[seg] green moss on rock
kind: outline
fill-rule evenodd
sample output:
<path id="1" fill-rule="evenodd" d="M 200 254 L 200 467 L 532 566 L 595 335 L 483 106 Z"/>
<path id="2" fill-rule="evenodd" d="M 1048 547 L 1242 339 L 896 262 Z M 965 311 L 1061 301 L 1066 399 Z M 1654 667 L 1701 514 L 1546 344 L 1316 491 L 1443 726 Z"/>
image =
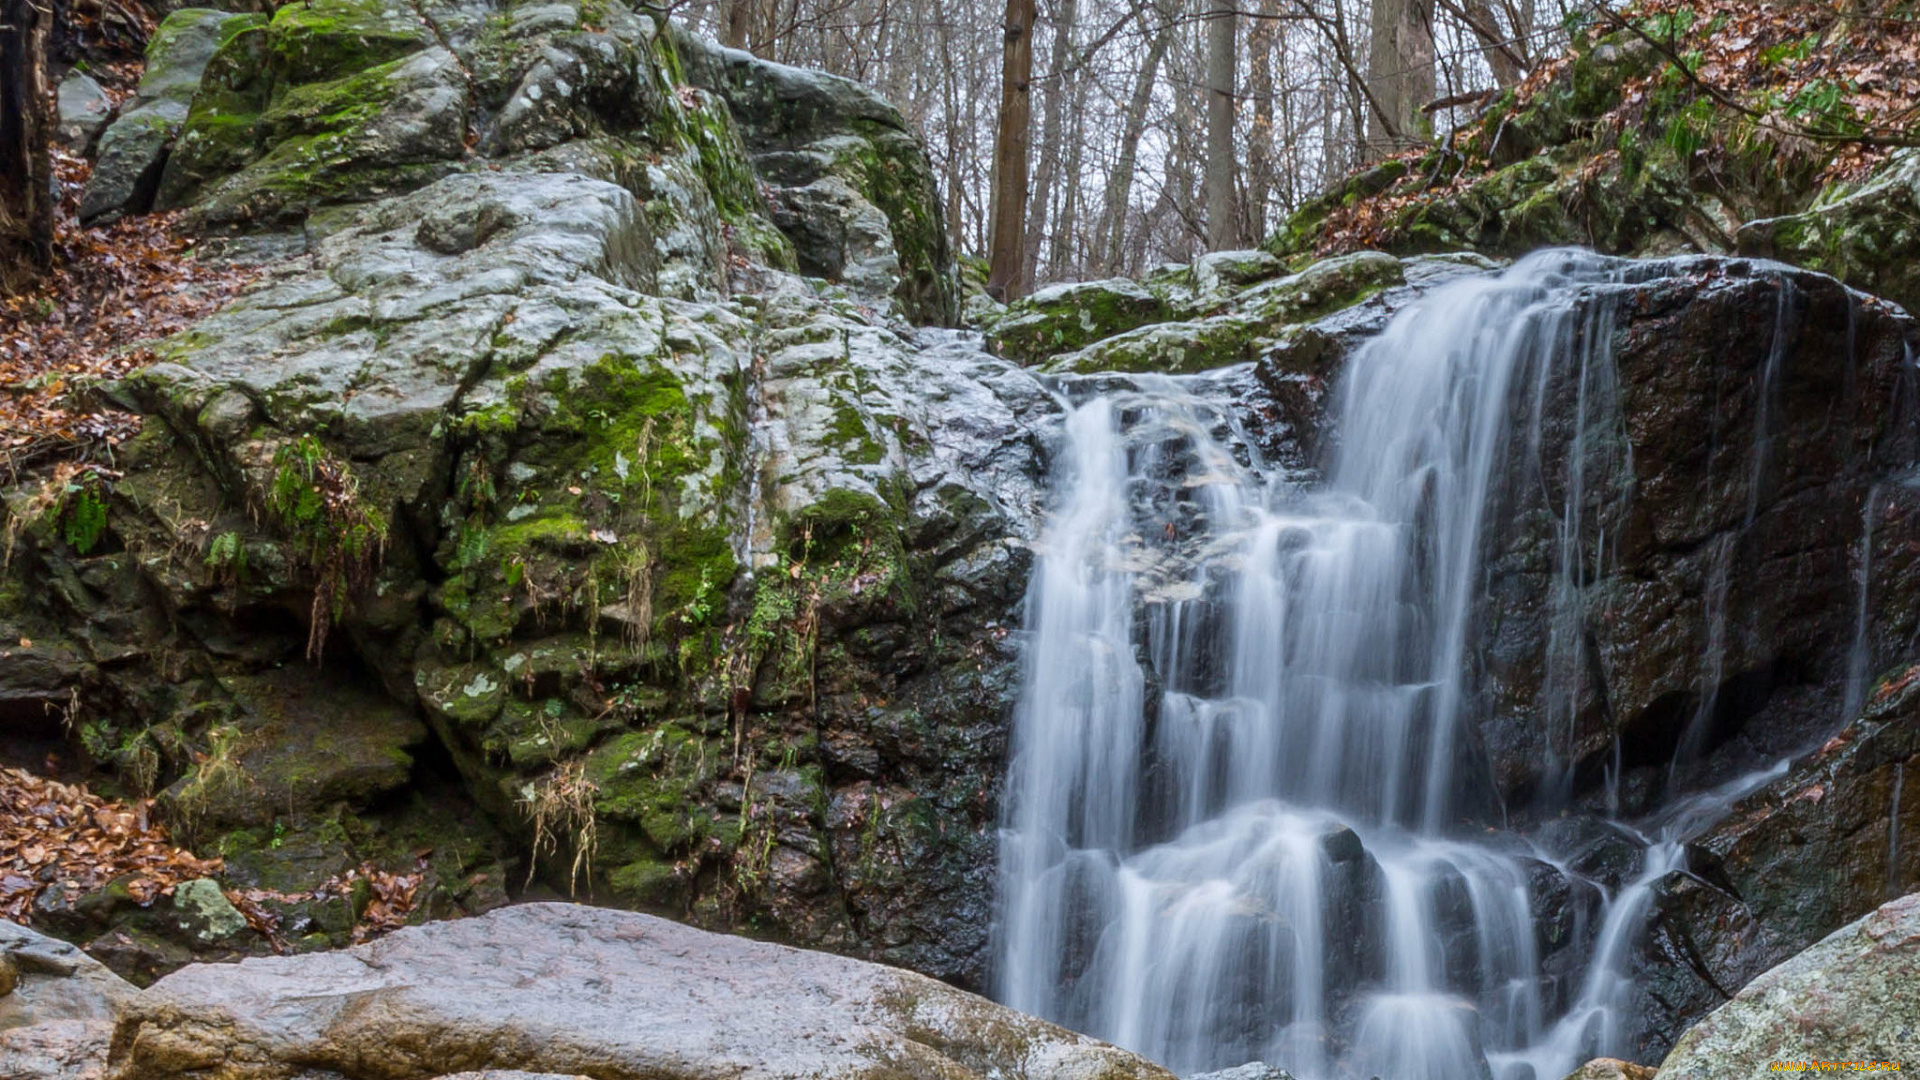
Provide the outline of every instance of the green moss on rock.
<path id="1" fill-rule="evenodd" d="M 305 0 L 301 3 L 283 5 L 274 13 L 268 35 L 268 48 L 277 80 L 293 85 L 326 81 L 361 72 L 429 46 L 433 38 L 413 8 L 389 0 Z"/>
<path id="2" fill-rule="evenodd" d="M 994 325 L 989 336 L 990 345 L 1002 355 L 1023 363 L 1036 363 L 1127 331 L 1173 317 L 1173 308 L 1163 296 L 1127 278 L 1050 286 L 1014 303 Z"/>

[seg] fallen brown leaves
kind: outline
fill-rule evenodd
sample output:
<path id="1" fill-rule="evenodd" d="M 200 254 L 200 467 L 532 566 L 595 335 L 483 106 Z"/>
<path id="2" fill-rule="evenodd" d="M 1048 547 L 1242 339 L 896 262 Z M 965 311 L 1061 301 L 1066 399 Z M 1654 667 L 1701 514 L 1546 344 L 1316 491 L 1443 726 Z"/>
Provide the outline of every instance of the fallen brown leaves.
<path id="1" fill-rule="evenodd" d="M 76 785 L 69 785 L 10 768 L 0 768 L 0 918 L 30 924 L 36 898 L 54 883 L 83 893 L 98 889 L 117 879 L 125 879 L 129 895 L 143 906 L 171 893 L 180 883 L 216 875 L 224 868 L 221 858 L 203 859 L 173 845 L 165 828 L 154 820 L 152 799 L 129 804 L 108 801 Z M 356 944 L 403 927 L 416 909 L 430 851 L 416 852 L 413 873 L 397 873 L 368 863 L 331 878 L 309 893 L 283 893 L 266 890 L 225 890 L 225 895 L 277 952 L 290 950 L 280 931 L 281 915 L 270 905 L 342 898 L 361 912 L 350 934 Z"/>
<path id="2" fill-rule="evenodd" d="M 19 923 L 29 923 L 35 899 L 50 885 L 64 882 L 88 892 L 118 878 L 127 878 L 128 892 L 143 905 L 171 892 L 180 883 L 210 876 L 222 868 L 220 859 L 204 860 L 172 845 L 163 826 L 154 821 L 152 800 L 125 805 L 104 800 L 79 786 L 63 784 L 9 768 L 0 768 L 0 916 Z"/>
<path id="3" fill-rule="evenodd" d="M 193 240 L 179 234 L 177 214 L 140 215 L 104 227 L 84 229 L 77 224 L 78 197 L 91 168 L 84 160 L 56 151 L 55 172 L 61 194 L 56 225 L 57 269 L 36 291 L 0 300 L 0 482 L 10 482 L 22 470 L 52 459 L 105 457 L 115 446 L 138 431 L 139 417 L 115 410 L 87 389 L 98 381 L 119 377 L 152 361 L 151 353 L 135 345 L 177 332 L 230 299 L 255 276 L 244 269 L 203 263 L 193 257 Z"/>
<path id="4" fill-rule="evenodd" d="M 331 878 L 311 892 L 286 893 L 262 889 L 230 890 L 225 894 L 247 920 L 251 928 L 267 940 L 276 952 L 291 951 L 281 931 L 282 915 L 271 906 L 303 903 L 316 900 L 343 900 L 351 904 L 363 889 L 364 907 L 351 932 L 351 940 L 357 944 L 403 927 L 417 906 L 418 891 L 426 872 L 425 852 L 417 856 L 415 873 L 403 874 L 387 871 L 368 863 Z"/>
<path id="5" fill-rule="evenodd" d="M 1698 166 L 1712 173 L 1746 140 L 1778 168 L 1796 159 L 1815 162 L 1816 184 L 1859 179 L 1881 164 L 1896 147 L 1920 137 L 1920 17 L 1877 15 L 1881 7 L 1850 0 L 1773 0 L 1641 0 L 1616 16 L 1605 16 L 1595 27 L 1598 34 L 1653 47 L 1662 59 L 1653 73 L 1624 83 L 1618 104 L 1589 123 L 1593 145 L 1601 148 L 1626 131 L 1661 140 L 1678 104 L 1702 100 L 1715 107 L 1698 134 L 1705 143 Z M 1456 194 L 1496 170 L 1486 153 L 1500 124 L 1554 86 L 1572 60 L 1564 56 L 1539 66 L 1517 85 L 1511 108 L 1489 110 L 1454 132 L 1445 155 L 1418 148 L 1398 155 L 1408 173 L 1385 191 L 1330 211 L 1315 247 L 1320 255 L 1391 245 L 1395 231 L 1413 210 Z M 1597 160 L 1581 179 L 1591 181 L 1602 166 Z M 1686 75 L 1669 61 L 1683 61 Z"/>

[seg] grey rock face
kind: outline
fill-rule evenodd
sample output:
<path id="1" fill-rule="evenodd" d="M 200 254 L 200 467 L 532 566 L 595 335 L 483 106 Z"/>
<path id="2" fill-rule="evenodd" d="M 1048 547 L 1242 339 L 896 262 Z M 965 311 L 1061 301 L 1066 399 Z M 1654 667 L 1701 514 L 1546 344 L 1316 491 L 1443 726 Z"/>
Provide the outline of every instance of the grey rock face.
<path id="1" fill-rule="evenodd" d="M 393 1075 L 392 1055 L 407 1054 L 407 1075 L 431 1076 L 478 1068 L 639 1078 L 819 1078 L 898 1074 L 976 1077 L 1167 1080 L 1169 1073 L 1141 1059 L 917 975 L 831 956 L 707 933 L 648 916 L 542 903 L 505 909 L 484 917 L 413 928 L 346 952 L 187 968 L 159 982 L 133 1005 L 116 1033 L 113 1069 L 122 1080 L 192 1077 L 213 1061 L 233 1080 L 277 1079 L 308 1068 L 350 1076 Z"/>
<path id="2" fill-rule="evenodd" d="M 775 222 L 793 239 L 804 272 L 843 281 L 866 295 L 898 298 L 912 321 L 947 326 L 958 321 L 960 296 L 931 165 L 922 146 L 898 111 L 873 91 L 848 79 L 762 60 L 675 29 L 674 36 L 690 81 L 726 98 L 757 172 L 769 184 Z"/>
<path id="3" fill-rule="evenodd" d="M 230 14 L 206 8 L 181 8 L 166 17 L 147 46 L 147 66 L 136 95 L 101 137 L 96 165 L 81 199 L 80 218 L 84 224 L 103 223 L 126 213 L 142 213 L 152 205 L 168 149 L 184 122 L 203 72 L 219 44 Z"/>
<path id="4" fill-rule="evenodd" d="M 1912 992 L 1920 983 L 1920 894 L 1911 894 L 1879 908 L 1748 983 L 1735 997 L 1687 1032 L 1662 1063 L 1659 1074 L 1679 1080 L 1704 1080 L 1747 1075 L 1769 1063 L 1848 1062 L 1907 1063 L 1920 1054 L 1920 996 Z"/>
<path id="5" fill-rule="evenodd" d="M 57 120 L 55 134 L 72 153 L 86 155 L 112 117 L 113 103 L 99 83 L 86 73 L 75 70 L 62 79 L 57 89 Z"/>
<path id="6" fill-rule="evenodd" d="M 526 830 L 529 800 L 566 770 L 582 770 L 599 827 L 591 884 L 597 895 L 728 927 L 749 916 L 793 939 L 905 963 L 958 980 L 979 980 L 991 903 L 995 782 L 1012 684 L 1008 635 L 1042 504 L 1043 448 L 1033 434 L 1059 408 L 1038 380 L 956 332 L 914 331 L 853 294 L 761 265 L 741 273 L 752 294 L 728 303 L 676 301 L 642 202 L 618 183 L 529 167 L 446 177 L 414 192 L 325 213 L 310 224 L 311 254 L 279 265 L 244 297 L 160 349 L 161 360 L 116 391 L 157 418 L 123 483 L 206 521 L 208 552 L 183 560 L 127 560 L 127 586 L 65 597 L 126 627 L 147 619 L 139 593 L 150 585 L 214 670 L 187 692 L 220 701 L 244 780 L 208 790 L 188 766 L 163 801 L 212 835 L 312 821 L 332 806 L 369 807 L 407 783 L 420 733 L 405 711 L 418 704 L 474 800 L 510 829 Z M 353 657 L 344 680 L 276 666 L 296 643 L 256 629 L 314 609 L 313 550 L 289 541 L 285 522 L 245 510 L 268 505 L 298 452 L 342 462 L 361 501 L 390 524 L 379 569 L 341 613 L 327 654 Z M 130 547 L 172 526 L 130 506 L 117 528 Z M 284 862 L 337 871 L 339 860 L 290 835 Z M 229 859 L 252 879 L 295 886 L 251 850 Z M 133 681 L 178 679 L 137 662 L 113 677 Z"/>
<path id="7" fill-rule="evenodd" d="M 41 935 L 11 922 L 0 921 L 0 1080 L 100 1080 L 104 1076 L 108 1047 L 114 1023 L 136 990 L 72 944 Z"/>
<path id="8" fill-rule="evenodd" d="M 113 1022 L 135 989 L 71 943 L 51 938 L 14 923 L 0 920 L 0 953 L 13 972 L 14 983 L 11 992 L 0 996 L 0 1032 L 59 1022 Z"/>

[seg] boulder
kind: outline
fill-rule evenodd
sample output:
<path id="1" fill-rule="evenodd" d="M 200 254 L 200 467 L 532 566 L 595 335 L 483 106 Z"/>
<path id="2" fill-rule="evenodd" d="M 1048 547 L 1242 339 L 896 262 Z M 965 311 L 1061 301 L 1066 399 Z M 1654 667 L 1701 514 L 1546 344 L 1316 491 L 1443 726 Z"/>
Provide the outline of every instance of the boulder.
<path id="1" fill-rule="evenodd" d="M 136 990 L 69 942 L 52 939 L 13 923 L 0 920 L 0 1080 L 103 1080 L 113 1025 Z"/>
<path id="2" fill-rule="evenodd" d="M 895 1074 L 976 1077 L 1167 1080 L 1170 1074 L 1140 1058 L 918 975 L 857 961 L 702 931 L 648 916 L 557 904 L 531 904 L 477 918 L 413 928 L 344 952 L 187 968 L 157 983 L 133 1004 L 115 1032 L 112 1068 L 120 1080 L 185 1080 L 216 1064 L 229 1080 L 276 1080 L 309 1069 L 350 1077 L 427 1078 L 490 1070 L 589 1074 L 606 1080 L 843 1077 Z"/>
<path id="3" fill-rule="evenodd" d="M 0 1080 L 105 1080 L 110 1038 L 113 1028 L 109 1021 L 51 1021 L 23 1028 L 0 1030 Z"/>
<path id="4" fill-rule="evenodd" d="M 61 80 L 57 88 L 57 115 L 55 135 L 72 153 L 84 156 L 90 152 L 95 141 L 111 119 L 114 111 L 113 101 L 96 80 L 86 73 L 76 69 Z"/>
<path id="5" fill-rule="evenodd" d="M 135 989 L 71 943 L 48 937 L 18 924 L 0 920 L 0 964 L 9 975 L 0 984 L 12 983 L 8 992 L 0 995 L 0 1032 L 59 1022 L 113 1022 L 134 994 Z"/>
<path id="6" fill-rule="evenodd" d="M 1914 224 L 1920 213 L 1920 153 L 1902 149 L 1861 181 L 1835 185 L 1823 191 L 1805 211 L 1750 221 L 1740 227 L 1735 237 L 1741 252 L 1776 259 L 1828 273 L 1856 287 L 1900 303 L 1910 311 L 1920 310 L 1920 280 L 1914 268 L 1920 260 L 1920 228 Z"/>
<path id="7" fill-rule="evenodd" d="M 186 120 L 203 72 L 232 27 L 249 19 L 208 8 L 181 8 L 166 16 L 147 45 L 145 70 L 137 91 L 101 137 L 95 167 L 81 198 L 80 217 L 83 224 L 102 224 L 129 213 L 143 213 L 152 206 L 172 142 Z"/>
<path id="8" fill-rule="evenodd" d="M 1192 267 L 1192 285 L 1198 293 L 1218 295 L 1229 293 L 1264 280 L 1279 276 L 1284 269 L 1279 259 L 1268 253 L 1257 250 L 1229 250 L 1207 253 L 1194 260 Z"/>
<path id="9" fill-rule="evenodd" d="M 671 33 L 689 82 L 724 97 L 758 176 L 769 185 L 775 223 L 793 240 L 802 272 L 844 282 L 864 295 L 897 299 L 912 322 L 949 327 L 959 319 L 959 282 L 931 162 L 912 126 L 882 96 L 850 79 L 766 61 L 683 30 L 675 23 Z"/>
<path id="10" fill-rule="evenodd" d="M 1287 336 L 1287 330 L 1348 309 L 1387 289 L 1411 283 L 1402 259 L 1377 252 L 1360 252 L 1308 264 L 1296 273 L 1282 275 L 1279 262 L 1262 252 L 1219 252 L 1202 257 L 1189 267 L 1166 267 L 1141 282 L 1122 279 L 1051 285 L 1013 303 L 995 315 L 987 331 L 991 346 L 1002 355 L 1056 372 L 1190 373 L 1254 360 Z M 1424 288 L 1456 275 L 1489 266 L 1450 262 L 1412 283 Z"/>
<path id="11" fill-rule="evenodd" d="M 1920 892 L 1889 902 L 1758 977 L 1686 1033 L 1660 1066 L 1660 1075 L 1675 1080 L 1716 1080 L 1747 1075 L 1772 1063 L 1798 1065 L 1815 1062 L 1903 1064 L 1920 1056 L 1920 998 L 1912 990 L 1920 981 Z"/>
<path id="12" fill-rule="evenodd" d="M 1047 286 L 1009 305 L 996 319 L 989 333 L 989 341 L 999 354 L 1026 363 L 1035 363 L 1129 330 L 1174 319 L 1175 311 L 1166 298 L 1144 285 L 1124 278 Z"/>
<path id="13" fill-rule="evenodd" d="M 1652 1080 L 1658 1070 L 1652 1067 L 1612 1058 L 1598 1058 L 1588 1062 L 1568 1075 L 1564 1080 Z"/>

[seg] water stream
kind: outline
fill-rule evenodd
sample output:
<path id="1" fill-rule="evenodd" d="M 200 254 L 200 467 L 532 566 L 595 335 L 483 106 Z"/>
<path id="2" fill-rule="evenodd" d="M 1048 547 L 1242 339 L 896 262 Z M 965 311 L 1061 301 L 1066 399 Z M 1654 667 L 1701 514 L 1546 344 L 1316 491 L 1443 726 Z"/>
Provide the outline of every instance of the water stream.
<path id="1" fill-rule="evenodd" d="M 1606 893 L 1518 835 L 1461 825 L 1473 768 L 1461 740 L 1485 535 L 1506 470 L 1537 461 L 1550 402 L 1573 401 L 1572 429 L 1548 487 L 1561 493 L 1545 690 L 1550 725 L 1572 724 L 1587 590 L 1610 550 L 1598 494 L 1623 463 L 1606 291 L 1623 263 L 1559 251 L 1524 260 L 1502 275 L 1448 283 L 1414 304 L 1353 355 L 1334 404 L 1334 443 L 1319 474 L 1301 477 L 1262 459 L 1218 380 L 1148 376 L 1069 382 L 1054 514 L 1042 540 L 1027 600 L 1025 660 L 1001 849 L 996 992 L 1007 1003 L 1125 1045 L 1186 1074 L 1265 1059 L 1307 1080 L 1556 1080 L 1589 1057 L 1630 1051 L 1629 955 L 1657 881 L 1683 865 L 1683 843 L 1768 773 L 1675 805 L 1649 834 L 1640 870 L 1593 904 L 1584 962 L 1553 977 L 1543 968 L 1540 896 L 1552 883 Z M 1554 759 L 1546 769 L 1564 787 L 1572 762 Z"/>

